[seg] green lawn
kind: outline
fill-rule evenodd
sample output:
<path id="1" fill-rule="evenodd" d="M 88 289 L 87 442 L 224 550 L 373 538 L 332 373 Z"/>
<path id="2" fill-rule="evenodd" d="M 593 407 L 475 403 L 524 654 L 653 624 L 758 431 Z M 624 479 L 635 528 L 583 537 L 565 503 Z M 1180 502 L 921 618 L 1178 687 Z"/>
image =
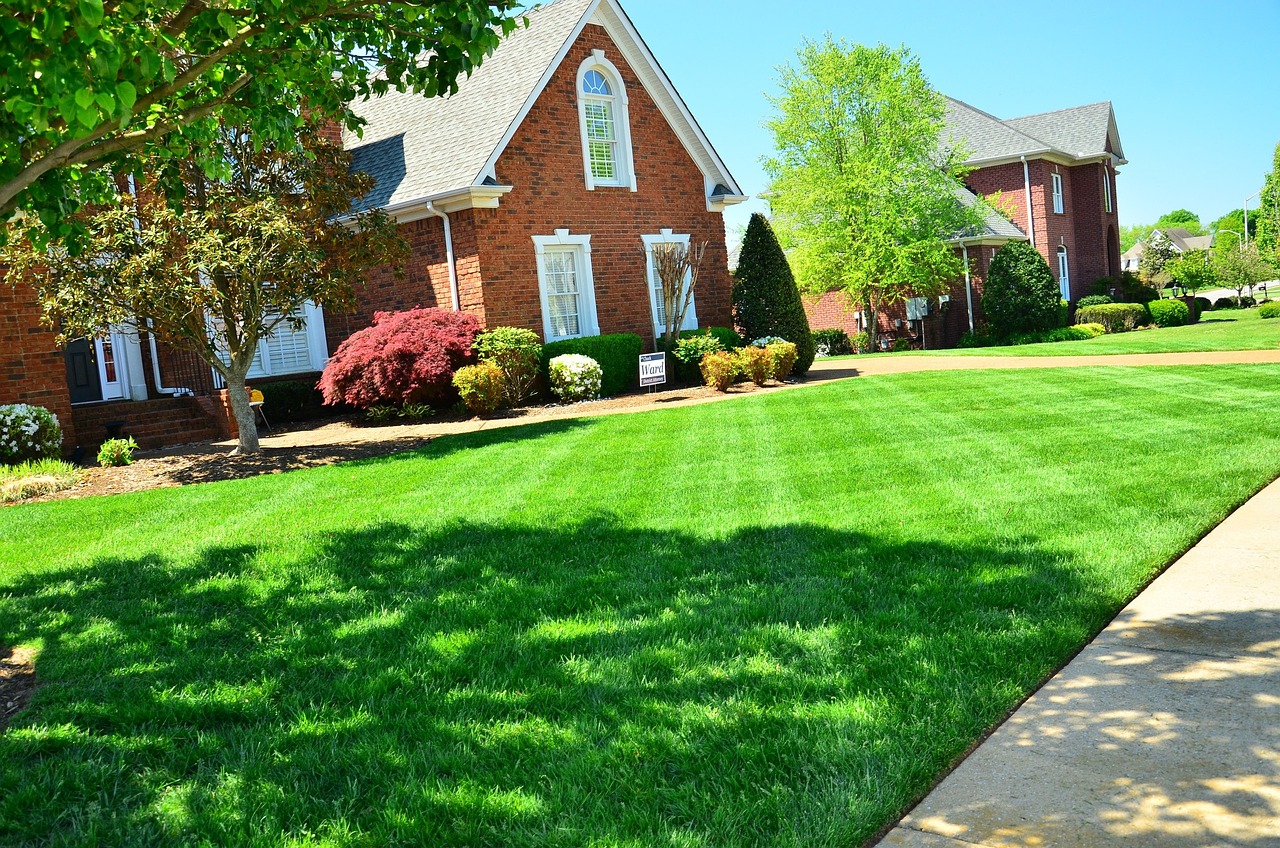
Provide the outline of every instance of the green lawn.
<path id="1" fill-rule="evenodd" d="M 1106 622 L 1155 572 L 1280 471 L 1279 365 L 920 374 L 851 381 L 662 412 L 543 424 L 440 440 L 421 452 L 352 465 L 97 500 L 24 506 L 0 511 L 0 646 L 36 645 L 42 689 L 0 739 L 0 844 L 671 846 L 857 846 L 927 789 L 934 777 Z"/>

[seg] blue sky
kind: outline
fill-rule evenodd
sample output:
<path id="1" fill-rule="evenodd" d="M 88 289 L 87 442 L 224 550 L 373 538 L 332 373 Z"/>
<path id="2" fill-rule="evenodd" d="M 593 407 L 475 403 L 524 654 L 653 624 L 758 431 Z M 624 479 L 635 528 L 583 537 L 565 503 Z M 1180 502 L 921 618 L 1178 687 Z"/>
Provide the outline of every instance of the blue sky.
<path id="1" fill-rule="evenodd" d="M 1113 102 L 1128 164 L 1116 183 L 1122 224 L 1149 223 L 1172 208 L 1190 208 L 1208 224 L 1260 189 L 1280 136 L 1280 111 L 1274 88 L 1280 77 L 1280 2 L 1272 0 L 1215 3 L 1122 3 L 1081 0 L 1065 4 L 983 3 L 967 14 L 957 4 L 906 0 L 872 4 L 806 0 L 621 0 L 630 16 L 744 190 L 755 196 L 765 185 L 759 159 L 773 148 L 762 122 L 770 110 L 766 95 L 776 92 L 777 66 L 791 61 L 803 39 L 828 33 L 856 42 L 908 46 L 920 59 L 933 87 L 1003 119 L 1109 99 Z M 730 229 L 744 227 L 750 212 L 765 208 L 754 200 L 726 216 Z"/>

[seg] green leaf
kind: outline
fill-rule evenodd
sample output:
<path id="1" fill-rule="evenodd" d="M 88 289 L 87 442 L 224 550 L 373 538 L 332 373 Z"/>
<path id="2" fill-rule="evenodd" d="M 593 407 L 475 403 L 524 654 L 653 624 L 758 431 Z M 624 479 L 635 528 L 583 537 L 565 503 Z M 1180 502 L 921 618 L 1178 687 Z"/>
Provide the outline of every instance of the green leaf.
<path id="1" fill-rule="evenodd" d="M 125 111 L 131 111 L 137 99 L 137 94 L 135 86 L 130 81 L 120 81 L 116 87 L 116 96 Z"/>
<path id="2" fill-rule="evenodd" d="M 81 88 L 76 91 L 74 96 L 76 104 L 82 109 L 87 109 L 93 104 L 95 97 L 94 92 L 87 88 Z"/>
<path id="3" fill-rule="evenodd" d="M 101 24 L 104 16 L 104 9 L 102 0 L 79 0 L 79 8 L 82 19 L 91 26 L 96 27 Z"/>
<path id="4" fill-rule="evenodd" d="M 238 29 L 235 21 L 227 12 L 219 12 L 217 16 L 218 24 L 222 27 L 229 37 L 233 37 L 236 33 Z"/>

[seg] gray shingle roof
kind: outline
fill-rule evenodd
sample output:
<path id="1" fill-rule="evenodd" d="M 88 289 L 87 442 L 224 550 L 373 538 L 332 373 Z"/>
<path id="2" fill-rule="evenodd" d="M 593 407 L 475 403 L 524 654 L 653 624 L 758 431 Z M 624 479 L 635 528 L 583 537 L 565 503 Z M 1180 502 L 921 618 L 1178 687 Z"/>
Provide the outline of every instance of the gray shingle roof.
<path id="1" fill-rule="evenodd" d="M 989 209 L 983 224 L 983 230 L 978 233 L 967 233 L 960 237 L 964 239 L 979 238 L 1004 238 L 1012 240 L 1026 240 L 1027 236 L 1022 230 L 994 209 Z M 971 207 L 978 203 L 978 197 L 966 188 L 959 185 L 956 190 L 956 194 L 961 203 L 967 207 Z"/>
<path id="2" fill-rule="evenodd" d="M 946 117 L 947 129 L 954 143 L 962 145 L 970 151 L 968 163 L 977 163 L 990 160 L 1054 153 L 1077 159 L 1106 155 L 1109 138 L 1113 129 L 1113 111 L 1109 101 L 1006 120 L 1001 119 L 953 98 L 948 98 Z M 1113 153 L 1122 157 L 1117 133 Z"/>
<path id="3" fill-rule="evenodd" d="M 1112 108 L 1110 102 L 1101 102 L 1092 104 L 1006 120 L 1005 124 L 1048 143 L 1058 150 L 1079 158 L 1105 154 L 1112 115 Z"/>
<path id="4" fill-rule="evenodd" d="M 459 92 L 446 98 L 429 98 L 410 92 L 391 91 L 381 97 L 354 105 L 354 111 L 367 121 L 362 139 L 351 132 L 344 133 L 344 144 L 352 153 L 354 170 L 365 171 L 379 181 L 374 191 L 353 208 L 353 212 L 417 200 L 477 184 L 485 165 L 562 47 L 575 33 L 592 0 L 557 0 L 528 14 L 530 26 L 513 31 L 470 77 L 459 81 Z"/>

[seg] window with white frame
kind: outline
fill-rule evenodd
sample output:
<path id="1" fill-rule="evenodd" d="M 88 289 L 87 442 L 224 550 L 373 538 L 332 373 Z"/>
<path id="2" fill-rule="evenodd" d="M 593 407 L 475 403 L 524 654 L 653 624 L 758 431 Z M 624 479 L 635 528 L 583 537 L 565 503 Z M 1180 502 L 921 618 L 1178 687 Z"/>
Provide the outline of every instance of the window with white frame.
<path id="1" fill-rule="evenodd" d="M 587 189 L 605 186 L 636 188 L 630 138 L 627 95 L 621 76 L 614 65 L 606 58 L 602 50 L 596 50 L 578 69 L 578 99 Z"/>
<path id="2" fill-rule="evenodd" d="M 1103 175 L 1104 201 L 1105 210 L 1108 214 L 1113 212 L 1113 204 L 1111 178 L 1110 171 L 1104 168 Z"/>
<path id="3" fill-rule="evenodd" d="M 292 313 L 293 318 L 277 324 L 270 334 L 260 340 L 247 376 L 251 379 L 323 371 L 328 359 L 327 344 L 322 309 L 311 301 L 306 301 Z M 228 361 L 225 353 L 220 352 L 221 359 Z M 216 326 L 217 318 L 211 321 Z"/>
<path id="4" fill-rule="evenodd" d="M 1064 214 L 1063 182 L 1062 177 L 1060 173 L 1054 173 L 1051 175 L 1052 179 L 1053 211 L 1058 214 Z"/>
<path id="5" fill-rule="evenodd" d="M 1069 273 L 1068 252 L 1066 246 L 1060 246 L 1057 251 L 1059 273 L 1060 295 L 1063 300 L 1071 300 L 1071 295 Z"/>
<path id="6" fill-rule="evenodd" d="M 537 270 L 544 324 L 544 337 L 547 342 L 599 334 L 595 303 L 590 247 L 590 235 L 570 235 L 568 230 L 557 230 L 554 236 L 533 236 L 537 261 Z"/>
<path id="7" fill-rule="evenodd" d="M 682 245 L 687 250 L 689 246 L 690 238 L 688 234 L 675 234 L 669 229 L 662 229 L 659 234 L 642 236 L 645 249 L 648 283 L 655 330 L 655 335 L 665 332 L 667 319 L 662 284 L 657 272 L 655 260 L 655 251 L 660 245 L 673 244 Z M 684 321 L 679 330 L 698 329 L 695 299 L 691 297 Z"/>

